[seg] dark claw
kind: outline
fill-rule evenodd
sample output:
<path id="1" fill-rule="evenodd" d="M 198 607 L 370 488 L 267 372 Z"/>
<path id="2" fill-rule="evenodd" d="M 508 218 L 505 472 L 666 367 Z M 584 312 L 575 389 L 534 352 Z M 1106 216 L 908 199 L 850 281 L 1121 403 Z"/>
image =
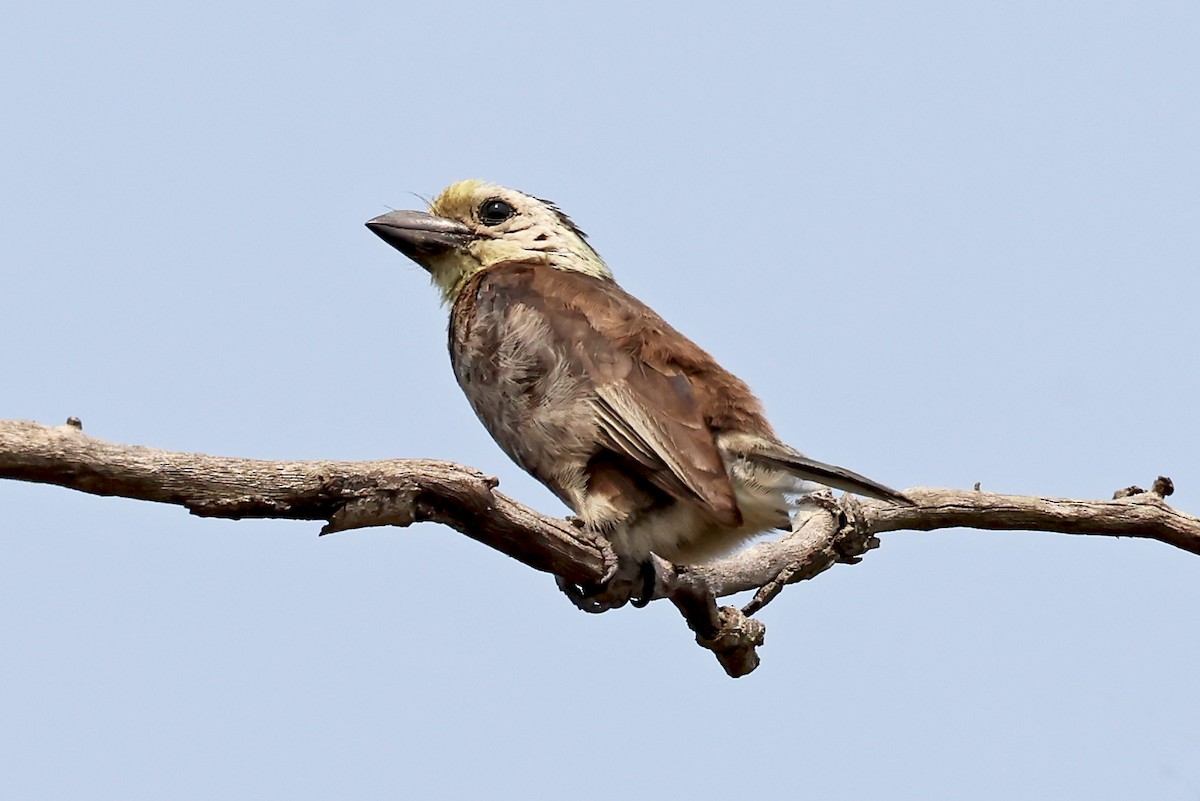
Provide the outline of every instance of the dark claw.
<path id="1" fill-rule="evenodd" d="M 641 581 L 641 593 L 637 596 L 631 596 L 630 603 L 636 608 L 645 608 L 654 598 L 654 593 L 657 581 L 657 576 L 654 563 L 651 557 L 639 564 L 639 574 Z"/>
<path id="2" fill-rule="evenodd" d="M 577 608 L 588 613 L 597 614 L 617 608 L 624 605 L 628 599 L 627 593 L 622 597 L 618 594 L 613 592 L 612 581 L 605 585 L 589 582 L 578 584 L 556 576 L 556 582 L 559 588 Z"/>
<path id="3" fill-rule="evenodd" d="M 600 613 L 621 607 L 628 603 L 638 608 L 643 608 L 653 600 L 657 577 L 653 559 L 648 559 L 637 564 L 629 560 L 621 560 L 615 575 L 606 582 L 586 582 L 578 584 L 556 576 L 557 586 L 578 609 L 591 613 Z"/>

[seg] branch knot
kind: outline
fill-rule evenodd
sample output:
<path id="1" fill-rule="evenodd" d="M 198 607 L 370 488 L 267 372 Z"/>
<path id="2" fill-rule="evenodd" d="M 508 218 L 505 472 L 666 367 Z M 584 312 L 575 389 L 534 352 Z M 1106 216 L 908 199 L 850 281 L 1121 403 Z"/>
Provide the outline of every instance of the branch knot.
<path id="1" fill-rule="evenodd" d="M 696 641 L 700 646 L 713 651 L 728 675 L 735 678 L 748 674 L 758 667 L 760 659 L 755 648 L 764 644 L 765 636 L 765 625 L 756 619 L 748 617 L 735 607 L 725 606 L 718 609 L 718 628 L 710 637 L 696 636 Z"/>

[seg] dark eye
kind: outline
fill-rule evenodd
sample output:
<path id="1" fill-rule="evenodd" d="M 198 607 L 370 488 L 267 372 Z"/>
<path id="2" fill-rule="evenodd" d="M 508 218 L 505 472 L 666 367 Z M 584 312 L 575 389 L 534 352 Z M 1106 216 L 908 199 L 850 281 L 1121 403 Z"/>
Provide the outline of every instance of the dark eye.
<path id="1" fill-rule="evenodd" d="M 512 205 L 500 198 L 492 198 L 483 202 L 478 209 L 479 220 L 485 225 L 492 226 L 498 225 L 513 216 L 516 212 Z"/>

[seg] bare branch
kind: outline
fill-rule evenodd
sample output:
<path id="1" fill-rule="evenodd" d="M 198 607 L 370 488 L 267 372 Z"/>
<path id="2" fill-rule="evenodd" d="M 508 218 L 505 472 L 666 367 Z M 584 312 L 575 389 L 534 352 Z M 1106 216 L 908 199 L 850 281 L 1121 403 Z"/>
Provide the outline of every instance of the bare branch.
<path id="1" fill-rule="evenodd" d="M 1071 534 L 1154 539 L 1195 554 L 1200 554 L 1200 520 L 1170 507 L 1159 494 L 1149 491 L 1112 500 L 1082 500 L 1006 495 L 969 490 L 916 488 L 905 490 L 905 495 L 914 501 L 914 506 L 904 507 L 873 500 L 843 498 L 835 504 L 812 505 L 797 517 L 792 533 L 776 541 L 762 543 L 725 559 L 692 568 L 701 574 L 718 597 L 760 588 L 765 591 L 785 573 L 789 574 L 786 583 L 809 579 L 838 563 L 852 563 L 879 543 L 876 534 L 904 530 L 931 530 L 956 527 L 998 530 L 1042 531 Z M 745 611 L 751 613 L 762 607 L 764 601 Z"/>
<path id="2" fill-rule="evenodd" d="M 269 518 L 328 521 L 321 534 L 374 525 L 406 525 L 422 521 L 441 522 L 534 568 L 582 582 L 602 578 L 608 568 L 602 549 L 569 521 L 545 517 L 493 490 L 496 480 L 470 468 L 443 461 L 408 459 L 362 462 L 312 461 L 269 461 L 193 454 L 114 444 L 86 436 L 77 423 L 55 428 L 25 421 L 0 421 L 0 477 L 62 486 L 93 494 L 181 505 L 198 516 L 232 519 Z"/>
<path id="3" fill-rule="evenodd" d="M 419 521 L 441 522 L 532 567 L 577 583 L 600 582 L 613 575 L 616 560 L 608 543 L 565 520 L 546 517 L 494 491 L 497 481 L 467 467 L 441 461 L 406 459 L 364 462 L 254 460 L 165 451 L 110 443 L 86 436 L 78 419 L 56 428 L 24 421 L 0 421 L 0 478 L 53 484 L 94 494 L 176 504 L 199 516 L 228 518 L 275 518 L 326 521 L 322 534 L 375 525 L 406 526 Z M 724 559 L 691 567 L 657 562 L 655 597 L 668 598 L 679 608 L 702 646 L 714 651 L 729 675 L 741 676 L 756 668 L 764 633 L 762 623 L 748 618 L 776 597 L 786 585 L 815 577 L 837 563 L 852 564 L 880 543 L 876 535 L 893 531 L 965 527 L 998 530 L 1025 530 L 1152 539 L 1200 555 L 1200 520 L 1171 508 L 1163 499 L 1174 490 L 1169 478 L 1159 477 L 1149 492 L 1133 486 L 1117 492 L 1113 500 L 1078 500 L 1003 495 L 973 490 L 918 488 L 904 491 L 915 503 L 910 507 L 824 494 L 809 497 L 796 516 L 792 532 L 778 540 L 763 542 Z M 716 606 L 716 598 L 752 589 L 758 592 L 743 609 Z"/>

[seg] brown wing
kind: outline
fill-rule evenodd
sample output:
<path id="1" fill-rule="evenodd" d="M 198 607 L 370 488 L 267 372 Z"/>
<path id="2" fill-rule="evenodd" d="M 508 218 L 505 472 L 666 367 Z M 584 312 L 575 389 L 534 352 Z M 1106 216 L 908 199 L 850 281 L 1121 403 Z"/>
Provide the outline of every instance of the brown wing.
<path id="1" fill-rule="evenodd" d="M 664 322 L 657 314 L 612 282 L 545 266 L 520 263 L 490 268 L 476 290 L 481 306 L 503 303 L 513 314 L 536 315 L 553 341 L 552 348 L 566 355 L 567 368 L 583 378 L 600 432 L 601 444 L 655 486 L 674 497 L 696 503 L 715 520 L 729 526 L 742 522 L 728 474 L 693 386 L 697 354 L 712 363 L 710 357 Z"/>

